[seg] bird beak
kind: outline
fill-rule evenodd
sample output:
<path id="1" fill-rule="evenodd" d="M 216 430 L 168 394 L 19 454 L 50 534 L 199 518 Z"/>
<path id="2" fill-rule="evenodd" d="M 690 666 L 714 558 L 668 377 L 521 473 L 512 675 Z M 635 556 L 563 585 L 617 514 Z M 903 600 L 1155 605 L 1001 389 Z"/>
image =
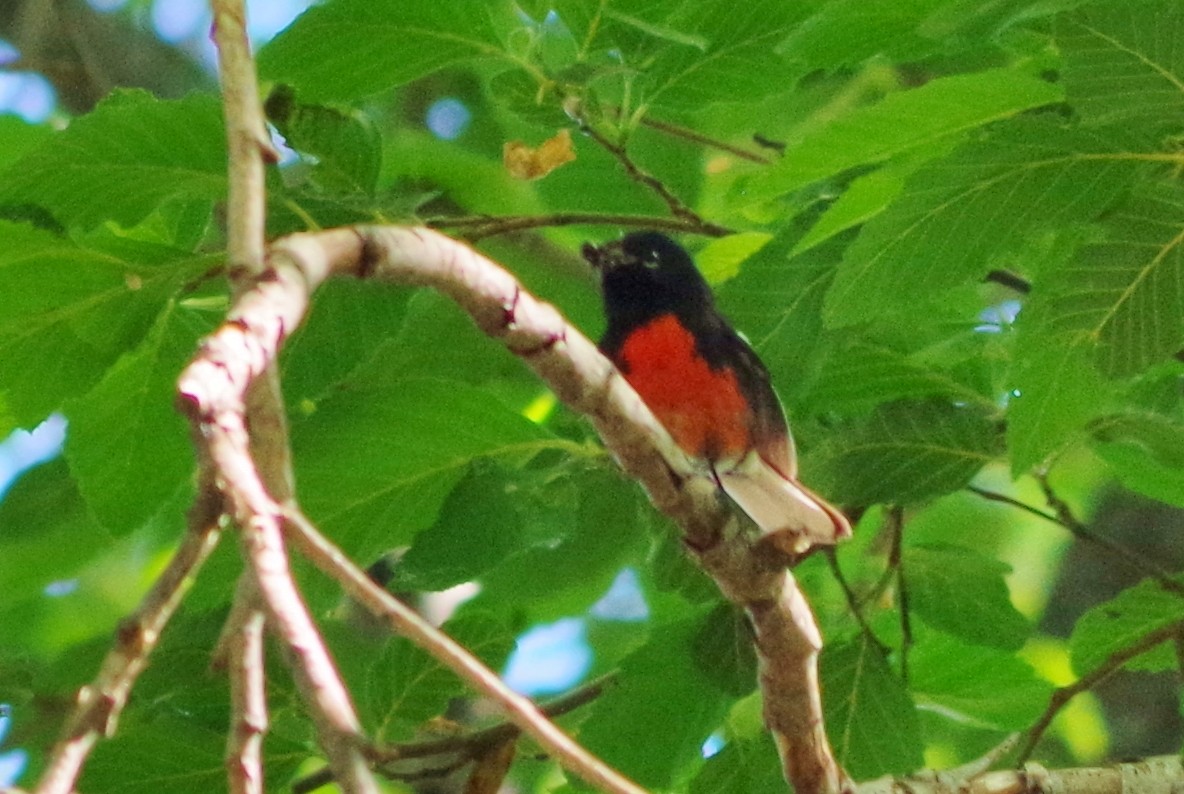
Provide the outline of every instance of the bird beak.
<path id="1" fill-rule="evenodd" d="M 596 246 L 586 242 L 581 248 L 581 254 L 593 269 L 604 273 L 632 260 L 630 256 L 626 255 L 620 241 L 613 241 L 600 246 Z"/>

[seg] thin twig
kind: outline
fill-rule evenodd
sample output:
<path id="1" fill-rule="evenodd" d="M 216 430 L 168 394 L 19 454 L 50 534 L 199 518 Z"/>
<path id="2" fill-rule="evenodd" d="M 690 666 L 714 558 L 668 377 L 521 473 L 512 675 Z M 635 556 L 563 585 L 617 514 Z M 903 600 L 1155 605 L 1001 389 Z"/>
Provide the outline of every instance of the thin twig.
<path id="1" fill-rule="evenodd" d="M 1112 654 L 1095 668 L 1072 684 L 1054 690 L 1046 709 L 1024 736 L 1017 758 L 1017 765 L 1025 763 L 1056 716 L 1073 697 L 1091 689 L 1118 671 L 1128 662 L 1166 641 L 1173 640 L 1184 631 L 1184 624 L 1172 623 L 1148 633 L 1132 644 Z"/>
<path id="2" fill-rule="evenodd" d="M 614 794 L 642 794 L 642 790 L 586 751 L 556 726 L 528 699 L 507 687 L 497 675 L 449 637 L 426 621 L 415 611 L 375 583 L 326 538 L 299 511 L 289 510 L 286 514 L 286 528 L 291 541 L 309 561 L 340 584 L 348 595 L 376 616 L 387 620 L 394 632 L 409 639 L 455 673 L 481 695 L 494 701 L 511 722 L 534 739 L 566 767 L 600 790 Z"/>
<path id="3" fill-rule="evenodd" d="M 462 765 L 471 761 L 489 748 L 522 735 L 521 728 L 513 722 L 504 721 L 495 725 L 459 736 L 390 745 L 373 749 L 371 754 L 375 763 L 384 767 L 381 771 L 385 775 L 393 762 L 459 753 Z M 564 695 L 538 707 L 543 714 L 552 719 L 569 713 L 597 699 L 616 678 L 616 674 L 610 673 L 581 686 Z M 332 781 L 332 771 L 327 766 L 295 782 L 292 787 L 293 794 L 306 794 Z"/>
<path id="4" fill-rule="evenodd" d="M 1008 495 L 971 485 L 966 489 L 984 499 L 1009 505 L 1068 530 L 1076 538 L 1103 550 L 1120 559 L 1136 571 L 1153 579 L 1165 590 L 1184 597 L 1184 585 L 1174 579 L 1167 570 L 1124 546 L 1092 532 L 1084 523 L 1077 519 L 1069 505 L 1055 493 L 1049 482 L 1047 473 L 1039 473 L 1035 475 L 1049 505 L 1056 513 L 1049 513 Z"/>
<path id="5" fill-rule="evenodd" d="M 657 178 L 641 169 L 630 157 L 624 145 L 611 141 L 590 125 L 584 125 L 583 130 L 594 141 L 616 158 L 631 179 L 652 191 L 666 204 L 674 216 L 692 225 L 705 233 L 717 236 L 725 236 L 730 232 L 725 228 L 706 221 L 691 209 L 674 194 Z"/>
<path id="6" fill-rule="evenodd" d="M 95 680 L 79 691 L 76 705 L 63 730 L 62 736 L 52 750 L 35 790 L 36 794 L 68 794 L 73 791 L 82 767 L 98 738 L 111 736 L 132 688 L 193 578 L 212 552 L 220 536 L 218 525 L 220 506 L 208 499 L 201 499 L 190 513 L 190 528 L 167 567 L 156 580 L 133 614 L 121 622 L 116 631 L 115 644 L 108 653 Z"/>
<path id="7" fill-rule="evenodd" d="M 645 126 L 668 135 L 688 140 L 705 146 L 723 151 L 745 160 L 759 164 L 765 165 L 772 164 L 772 160 L 758 153 L 702 134 L 692 129 L 671 123 L 658 120 L 648 116 L 643 116 L 640 123 Z"/>
<path id="8" fill-rule="evenodd" d="M 885 656 L 890 648 L 878 638 L 865 617 L 857 596 L 851 587 L 841 569 L 834 548 L 827 548 L 824 552 L 833 576 L 840 586 L 848 605 L 850 611 L 856 620 L 865 638 L 878 648 Z"/>
<path id="9" fill-rule="evenodd" d="M 732 234 L 732 230 L 716 225 L 707 226 L 682 219 L 644 215 L 572 212 L 561 212 L 534 216 L 506 216 L 496 217 L 484 216 L 434 219 L 428 223 L 433 228 L 462 230 L 464 238 L 470 241 L 535 228 L 575 225 L 602 225 L 616 227 L 652 229 L 676 233 L 697 234 L 717 237 Z"/>
<path id="10" fill-rule="evenodd" d="M 900 674 L 902 682 L 908 684 L 908 656 L 913 643 L 909 597 L 905 568 L 903 564 L 903 508 L 894 504 L 889 510 L 890 524 L 892 531 L 892 543 L 889 559 L 889 568 L 896 572 L 897 592 L 897 602 L 900 618 L 901 635 L 900 654 Z"/>
<path id="11" fill-rule="evenodd" d="M 264 777 L 262 759 L 262 744 L 268 725 L 264 670 L 264 614 L 252 609 L 228 641 L 227 658 L 232 717 L 232 725 L 228 735 L 225 760 L 230 794 L 261 794 L 264 790 Z"/>

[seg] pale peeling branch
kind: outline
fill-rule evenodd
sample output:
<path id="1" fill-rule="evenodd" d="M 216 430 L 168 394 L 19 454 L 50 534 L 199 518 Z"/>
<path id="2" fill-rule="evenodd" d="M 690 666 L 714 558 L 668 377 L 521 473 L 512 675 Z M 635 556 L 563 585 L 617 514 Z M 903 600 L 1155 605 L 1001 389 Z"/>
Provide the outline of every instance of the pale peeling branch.
<path id="1" fill-rule="evenodd" d="M 785 565 L 786 560 L 773 549 L 753 543 L 732 512 L 719 498 L 713 481 L 696 473 L 635 393 L 587 338 L 565 322 L 555 308 L 534 298 L 504 269 L 459 243 L 431 230 L 394 227 L 370 227 L 291 236 L 273 245 L 269 278 L 259 286 L 268 293 L 314 287 L 333 272 L 431 287 L 448 295 L 468 312 L 482 331 L 498 340 L 527 363 L 568 406 L 588 417 L 624 469 L 643 484 L 654 504 L 680 524 L 688 548 L 729 599 L 746 608 L 754 621 L 767 723 L 776 737 L 787 775 L 798 792 L 833 792 L 850 788 L 850 782 L 836 763 L 825 737 L 817 678 L 817 656 L 822 644 L 812 612 Z M 234 313 L 235 320 L 264 332 L 257 345 L 275 347 L 298 321 L 308 295 L 296 298 L 302 310 L 291 311 L 259 295 Z"/>
<path id="2" fill-rule="evenodd" d="M 167 567 L 157 579 L 134 613 L 119 624 L 112 649 L 108 652 L 96 679 L 78 692 L 76 706 L 66 723 L 61 737 L 50 753 L 44 770 L 34 790 L 37 794 L 68 794 L 73 791 L 82 767 L 98 739 L 112 736 L 135 681 L 146 666 L 150 655 L 157 645 L 161 632 L 175 611 L 188 587 L 217 544 L 220 532 L 217 522 L 221 510 L 214 500 L 199 497 L 199 501 L 189 515 L 190 528 Z"/>
<path id="3" fill-rule="evenodd" d="M 1050 770 L 1031 762 L 1021 769 L 994 771 L 968 778 L 942 773 L 928 773 L 906 778 L 887 777 L 861 784 L 857 794 L 1065 794 L 1164 794 L 1180 790 L 1184 774 L 1179 756 L 1162 756 L 1134 762 L 1117 764 L 1105 767 Z"/>

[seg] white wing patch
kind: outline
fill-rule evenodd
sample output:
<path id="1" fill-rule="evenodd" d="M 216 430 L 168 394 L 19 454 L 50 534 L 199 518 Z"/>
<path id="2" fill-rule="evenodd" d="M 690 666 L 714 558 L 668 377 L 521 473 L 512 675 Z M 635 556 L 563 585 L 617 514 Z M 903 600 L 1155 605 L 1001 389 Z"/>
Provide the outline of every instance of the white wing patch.
<path id="1" fill-rule="evenodd" d="M 724 491 L 778 547 L 797 556 L 815 545 L 832 545 L 852 535 L 850 524 L 838 510 L 794 480 L 787 479 L 770 466 L 754 450 L 733 466 L 716 466 L 714 470 L 717 480 Z"/>

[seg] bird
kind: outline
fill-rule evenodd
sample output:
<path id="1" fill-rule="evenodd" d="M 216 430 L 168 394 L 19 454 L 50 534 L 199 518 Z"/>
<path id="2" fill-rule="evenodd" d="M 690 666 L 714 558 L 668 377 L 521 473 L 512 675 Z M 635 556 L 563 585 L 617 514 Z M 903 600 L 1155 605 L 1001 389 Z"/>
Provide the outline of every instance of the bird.
<path id="1" fill-rule="evenodd" d="M 678 243 L 658 231 L 638 231 L 599 246 L 586 243 L 580 253 L 598 274 L 607 324 L 598 346 L 671 436 L 676 445 L 697 465 L 707 470 L 723 493 L 744 512 L 776 547 L 797 558 L 817 546 L 835 544 L 851 535 L 851 525 L 843 513 L 799 482 L 796 451 L 782 404 L 772 386 L 768 370 L 748 342 L 717 309 L 712 291 L 690 256 Z"/>

